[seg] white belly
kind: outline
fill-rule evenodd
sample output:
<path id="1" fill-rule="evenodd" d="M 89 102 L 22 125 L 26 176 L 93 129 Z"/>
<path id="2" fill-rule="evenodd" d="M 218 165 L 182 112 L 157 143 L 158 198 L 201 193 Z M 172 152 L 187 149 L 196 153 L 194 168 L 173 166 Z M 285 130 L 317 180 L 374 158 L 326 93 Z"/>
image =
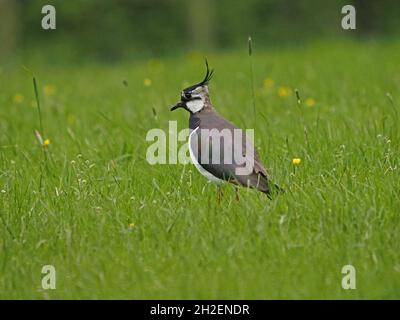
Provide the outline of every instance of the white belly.
<path id="1" fill-rule="evenodd" d="M 220 183 L 224 182 L 223 180 L 216 177 L 202 167 L 198 162 L 191 147 L 191 143 L 192 135 L 200 128 L 198 127 L 192 131 L 189 136 L 189 140 L 188 144 L 190 156 L 192 160 L 193 163 L 199 172 L 204 176 L 210 181 L 214 183 L 220 184 Z"/>

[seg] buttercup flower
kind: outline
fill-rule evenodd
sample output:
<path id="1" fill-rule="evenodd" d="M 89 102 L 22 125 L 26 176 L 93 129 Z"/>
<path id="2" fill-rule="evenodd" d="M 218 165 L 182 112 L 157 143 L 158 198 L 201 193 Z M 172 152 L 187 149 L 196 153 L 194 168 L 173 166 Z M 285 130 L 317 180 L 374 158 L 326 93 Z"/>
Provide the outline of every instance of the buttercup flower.
<path id="1" fill-rule="evenodd" d="M 50 96 L 55 94 L 56 92 L 56 87 L 53 85 L 46 85 L 43 87 L 43 91 L 46 96 Z"/>
<path id="2" fill-rule="evenodd" d="M 315 99 L 311 98 L 307 98 L 305 101 L 305 105 L 308 107 L 313 107 L 316 103 Z"/>
<path id="3" fill-rule="evenodd" d="M 301 159 L 299 158 L 293 158 L 292 160 L 292 164 L 297 165 L 299 165 L 301 163 Z"/>
<path id="4" fill-rule="evenodd" d="M 288 97 L 291 93 L 291 92 L 290 88 L 282 86 L 280 88 L 279 86 L 277 93 L 279 97 L 283 98 Z"/>
<path id="5" fill-rule="evenodd" d="M 24 96 L 21 94 L 18 93 L 14 95 L 13 100 L 15 103 L 19 104 L 23 102 L 24 100 Z"/>
<path id="6" fill-rule="evenodd" d="M 145 84 L 143 85 L 147 87 L 151 86 L 152 82 L 151 79 L 147 78 L 145 78 L 143 83 Z"/>
<path id="7" fill-rule="evenodd" d="M 75 124 L 76 120 L 76 118 L 73 114 L 69 114 L 67 117 L 67 121 L 69 125 L 71 125 Z"/>
<path id="8" fill-rule="evenodd" d="M 264 87 L 268 89 L 269 88 L 273 87 L 274 84 L 274 80 L 270 79 L 271 78 L 266 78 L 263 83 Z"/>
<path id="9" fill-rule="evenodd" d="M 45 146 L 49 146 L 50 144 L 50 140 L 49 139 L 45 139 L 43 142 L 44 147 Z"/>

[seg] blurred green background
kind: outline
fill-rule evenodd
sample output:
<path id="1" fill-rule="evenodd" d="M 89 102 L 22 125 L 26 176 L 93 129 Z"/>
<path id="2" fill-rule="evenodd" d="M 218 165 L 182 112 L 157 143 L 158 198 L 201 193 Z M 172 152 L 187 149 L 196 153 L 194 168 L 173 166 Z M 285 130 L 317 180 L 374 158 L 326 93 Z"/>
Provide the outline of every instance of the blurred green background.
<path id="1" fill-rule="evenodd" d="M 52 1 L 44 0 L 0 0 L 0 57 L 2 61 L 12 62 L 35 58 L 44 60 L 48 63 L 80 62 L 91 61 L 113 62 L 134 57 L 167 56 L 193 51 L 225 50 L 246 47 L 247 36 L 252 35 L 255 46 L 259 48 L 292 45 L 301 45 L 312 40 L 330 40 L 339 38 L 374 39 L 391 39 L 400 33 L 400 2 L 392 0 L 339 0 L 329 1 L 307 0 L 298 1 L 288 0 L 251 0 L 243 1 L 221 0 L 217 1 L 207 0 L 200 1 L 194 0 L 73 0 L 69 1 L 61 0 Z M 341 8 L 346 4 L 353 4 L 357 10 L 357 31 L 344 31 L 341 27 Z M 46 31 L 41 28 L 41 7 L 46 4 L 53 4 L 57 11 L 57 30 Z"/>

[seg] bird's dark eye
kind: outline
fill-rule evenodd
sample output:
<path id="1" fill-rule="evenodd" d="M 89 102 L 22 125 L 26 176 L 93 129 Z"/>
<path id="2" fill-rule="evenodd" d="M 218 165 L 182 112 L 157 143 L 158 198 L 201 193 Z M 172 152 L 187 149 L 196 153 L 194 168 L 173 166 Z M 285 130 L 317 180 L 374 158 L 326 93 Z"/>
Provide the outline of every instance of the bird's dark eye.
<path id="1" fill-rule="evenodd" d="M 185 91 L 184 96 L 186 99 L 190 99 L 191 98 L 191 94 L 187 92 L 186 93 Z"/>

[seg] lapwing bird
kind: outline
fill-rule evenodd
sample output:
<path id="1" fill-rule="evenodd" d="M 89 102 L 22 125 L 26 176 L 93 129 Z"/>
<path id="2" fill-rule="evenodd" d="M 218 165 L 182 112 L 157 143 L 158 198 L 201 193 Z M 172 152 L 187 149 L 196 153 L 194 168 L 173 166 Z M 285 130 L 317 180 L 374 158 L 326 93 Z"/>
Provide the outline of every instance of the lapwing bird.
<path id="1" fill-rule="evenodd" d="M 265 168 L 261 162 L 258 154 L 249 140 L 244 135 L 235 135 L 235 131 L 243 132 L 241 130 L 218 114 L 210 100 L 208 85 L 213 75 L 213 70 L 210 71 L 206 59 L 206 75 L 202 81 L 183 90 L 181 94 L 181 100 L 171 108 L 171 111 L 181 108 L 185 109 L 190 113 L 189 122 L 190 134 L 188 143 L 190 156 L 194 164 L 200 173 L 212 182 L 219 184 L 226 181 L 239 186 L 254 188 L 266 194 L 271 199 L 271 184 L 269 177 Z M 245 168 L 245 163 L 237 161 L 237 152 L 240 152 L 242 157 L 251 160 L 251 167 L 243 173 L 238 171 Z M 284 190 L 272 183 L 273 187 L 280 191 Z M 220 201 L 221 191 L 218 187 L 218 198 Z M 239 200 L 237 187 L 236 189 L 236 199 Z M 221 132 L 226 133 L 221 136 Z M 218 155 L 214 159 L 213 155 Z M 215 161 L 216 158 L 221 161 Z M 206 145 L 208 149 L 204 148 Z"/>

